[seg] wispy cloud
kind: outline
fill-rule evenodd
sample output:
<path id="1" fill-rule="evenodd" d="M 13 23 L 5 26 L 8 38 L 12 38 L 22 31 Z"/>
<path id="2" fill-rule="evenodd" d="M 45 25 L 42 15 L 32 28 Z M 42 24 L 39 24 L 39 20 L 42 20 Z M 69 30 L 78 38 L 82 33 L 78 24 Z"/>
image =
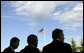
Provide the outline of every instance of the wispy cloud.
<path id="1" fill-rule="evenodd" d="M 53 12 L 57 6 L 61 5 L 68 2 L 64 1 L 66 2 L 60 1 L 25 1 L 27 2 L 23 1 L 16 1 L 14 2 L 15 1 L 11 2 L 12 7 L 15 7 L 15 10 L 14 10 L 18 16 L 19 15 L 30 16 L 30 15 L 34 18 L 38 19 L 39 20 L 43 20 L 49 17 L 50 14 L 53 13 Z"/>
<path id="2" fill-rule="evenodd" d="M 40 21 L 44 20 L 50 17 L 48 16 L 54 11 L 56 6 L 61 5 L 65 3 L 65 2 L 60 1 L 54 2 L 56 1 L 12 1 L 11 4 L 11 6 L 15 8 L 14 11 L 15 11 L 17 15 L 27 16 L 31 16 L 31 17 Z M 32 23 L 30 22 L 31 23 L 28 22 L 28 26 L 35 26 L 37 24 L 33 22 Z M 31 18 L 28 17 L 28 18 L 21 19 L 21 21 L 27 21 L 31 19 Z M 60 4 L 60 3 L 61 3 L 62 4 Z"/>
<path id="3" fill-rule="evenodd" d="M 28 17 L 27 19 L 24 18 L 23 20 L 27 21 L 32 18 L 39 20 L 39 21 L 44 20 L 49 18 L 55 20 L 59 20 L 62 24 L 63 22 L 63 27 L 66 29 L 73 29 L 71 30 L 75 29 L 74 30 L 78 27 L 82 26 L 83 24 L 83 2 L 69 1 L 12 1 L 11 4 L 12 7 L 14 7 L 14 10 L 17 15 L 27 16 L 31 16 L 31 18 Z M 33 24 L 34 25 L 28 23 L 29 26 L 33 25 L 31 26 L 36 25 L 34 22 Z M 58 11 L 55 10 L 59 7 Z M 61 11 L 62 6 L 63 8 Z M 49 17 L 50 15 L 51 17 L 52 18 Z"/>
<path id="4" fill-rule="evenodd" d="M 72 30 L 77 28 L 78 27 L 82 26 L 83 24 L 83 3 L 76 3 L 73 8 L 71 8 L 72 10 L 66 12 L 60 13 L 62 12 L 57 12 L 52 15 L 54 15 L 53 20 L 59 20 L 62 24 L 63 22 L 63 27 L 66 29 L 70 29 L 68 30 L 72 29 Z M 70 7 L 66 7 L 69 8 L 70 8 Z"/>
<path id="5" fill-rule="evenodd" d="M 1 18 L 6 19 L 19 19 L 19 17 L 8 15 L 4 15 L 2 16 L 1 17 Z"/>
<path id="6" fill-rule="evenodd" d="M 31 22 L 26 24 L 29 24 L 27 25 L 32 27 L 36 26 L 36 22 Z"/>
<path id="7" fill-rule="evenodd" d="M 1 18 L 11 18 L 13 16 L 1 16 Z"/>

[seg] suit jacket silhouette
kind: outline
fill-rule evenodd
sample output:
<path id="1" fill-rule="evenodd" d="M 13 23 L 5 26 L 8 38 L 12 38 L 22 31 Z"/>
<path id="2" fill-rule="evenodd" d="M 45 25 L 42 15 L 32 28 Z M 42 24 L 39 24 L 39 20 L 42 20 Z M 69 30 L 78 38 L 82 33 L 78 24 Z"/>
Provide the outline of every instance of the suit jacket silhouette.
<path id="1" fill-rule="evenodd" d="M 10 46 L 3 51 L 3 52 L 14 53 L 14 49 L 13 51 L 12 48 Z"/>
<path id="2" fill-rule="evenodd" d="M 58 40 L 53 40 L 55 41 L 51 41 L 53 42 L 47 45 L 43 48 L 43 53 L 47 53 L 52 52 L 56 53 L 57 52 L 72 52 L 72 50 L 70 44 L 65 43 Z"/>
<path id="3" fill-rule="evenodd" d="M 33 45 L 29 45 L 27 46 L 19 52 L 26 53 L 39 53 L 40 52 L 38 48 L 31 46 Z"/>

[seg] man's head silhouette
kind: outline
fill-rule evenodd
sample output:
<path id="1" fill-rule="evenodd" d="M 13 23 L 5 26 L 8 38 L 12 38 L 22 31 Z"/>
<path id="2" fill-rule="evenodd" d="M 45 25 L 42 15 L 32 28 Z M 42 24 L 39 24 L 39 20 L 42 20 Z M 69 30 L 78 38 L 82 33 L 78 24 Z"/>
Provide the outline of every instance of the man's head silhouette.
<path id="1" fill-rule="evenodd" d="M 19 41 L 20 41 L 17 37 L 13 37 L 10 41 L 10 46 L 14 47 L 12 48 L 15 49 L 19 46 Z"/>
<path id="2" fill-rule="evenodd" d="M 38 39 L 36 35 L 32 34 L 28 36 L 27 41 L 29 45 L 34 45 L 32 46 L 37 47 L 38 41 Z"/>
<path id="3" fill-rule="evenodd" d="M 60 41 L 64 41 L 64 37 L 63 30 L 59 29 L 55 29 L 52 33 L 52 36 L 53 40 L 59 39 Z"/>

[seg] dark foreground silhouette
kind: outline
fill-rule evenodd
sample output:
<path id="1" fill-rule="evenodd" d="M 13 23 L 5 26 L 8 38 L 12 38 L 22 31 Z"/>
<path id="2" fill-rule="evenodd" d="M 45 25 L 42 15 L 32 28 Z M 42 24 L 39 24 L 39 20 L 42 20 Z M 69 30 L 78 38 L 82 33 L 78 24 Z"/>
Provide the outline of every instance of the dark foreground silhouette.
<path id="1" fill-rule="evenodd" d="M 32 34 L 28 36 L 27 41 L 29 45 L 25 47 L 25 48 L 20 51 L 20 52 L 27 53 L 40 53 L 39 49 L 37 48 L 38 40 L 37 36 L 33 34 Z"/>
<path id="2" fill-rule="evenodd" d="M 17 37 L 13 37 L 10 41 L 10 46 L 8 48 L 4 49 L 5 50 L 2 52 L 13 53 L 15 52 L 15 49 L 17 49 L 19 45 L 19 41 L 20 41 Z"/>
<path id="3" fill-rule="evenodd" d="M 49 53 L 50 51 L 50 53 L 63 52 L 72 52 L 72 48 L 71 48 L 70 44 L 64 42 L 64 38 L 65 40 L 63 30 L 59 29 L 55 29 L 52 33 L 52 37 L 53 41 L 49 44 L 43 47 L 43 51 L 41 52 L 39 50 L 37 47 L 38 43 L 38 39 L 36 35 L 32 34 L 27 37 L 27 41 L 28 45 L 26 46 L 24 46 L 26 47 L 19 52 L 25 53 Z M 17 39 L 19 38 L 13 37 L 10 42 L 10 46 L 3 51 L 4 52 L 12 53 L 16 51 L 14 51 L 19 45 L 19 41 L 21 40 Z"/>
<path id="4" fill-rule="evenodd" d="M 53 41 L 49 44 L 44 47 L 43 50 L 44 53 L 49 53 L 49 52 L 53 53 L 54 51 L 54 53 L 59 52 L 72 52 L 72 50 L 70 44 L 66 43 L 64 43 L 64 35 L 62 30 L 60 29 L 55 29 L 52 33 L 52 35 Z"/>

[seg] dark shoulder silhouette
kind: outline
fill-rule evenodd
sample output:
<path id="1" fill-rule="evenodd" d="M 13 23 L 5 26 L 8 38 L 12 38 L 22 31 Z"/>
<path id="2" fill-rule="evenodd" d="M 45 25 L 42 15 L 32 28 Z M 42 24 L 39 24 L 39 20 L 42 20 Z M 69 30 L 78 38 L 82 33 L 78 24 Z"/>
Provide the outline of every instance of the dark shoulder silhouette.
<path id="1" fill-rule="evenodd" d="M 3 50 L 5 51 L 2 52 L 7 52 L 14 53 L 14 49 L 13 51 L 12 49 L 9 45 L 9 47 Z"/>
<path id="2" fill-rule="evenodd" d="M 47 45 L 43 48 L 43 52 L 45 53 L 52 52 L 72 52 L 72 50 L 70 44 L 61 42 L 57 40 L 54 42 L 54 41 L 51 43 Z"/>
<path id="3" fill-rule="evenodd" d="M 34 47 L 30 45 L 27 46 L 19 52 L 26 53 L 39 53 L 40 52 L 39 49 Z"/>

